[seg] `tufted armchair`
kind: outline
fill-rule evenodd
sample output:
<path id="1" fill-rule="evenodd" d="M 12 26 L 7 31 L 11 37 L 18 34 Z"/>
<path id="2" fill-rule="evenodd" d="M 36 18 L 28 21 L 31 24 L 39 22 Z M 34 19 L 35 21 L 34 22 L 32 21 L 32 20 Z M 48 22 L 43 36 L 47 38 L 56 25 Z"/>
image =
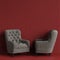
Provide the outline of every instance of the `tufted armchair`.
<path id="1" fill-rule="evenodd" d="M 29 52 L 30 48 L 30 42 L 27 40 L 22 39 L 21 35 L 21 31 L 18 29 L 11 29 L 9 30 L 5 30 L 5 35 L 7 48 L 8 53 L 13 54 L 20 53 Z"/>
<path id="2" fill-rule="evenodd" d="M 49 38 L 48 36 L 47 40 L 40 39 L 36 39 L 35 44 L 35 53 L 41 53 L 45 54 L 46 53 L 51 54 L 53 51 L 56 41 L 58 33 L 58 31 L 56 30 L 51 30 L 49 33 Z"/>

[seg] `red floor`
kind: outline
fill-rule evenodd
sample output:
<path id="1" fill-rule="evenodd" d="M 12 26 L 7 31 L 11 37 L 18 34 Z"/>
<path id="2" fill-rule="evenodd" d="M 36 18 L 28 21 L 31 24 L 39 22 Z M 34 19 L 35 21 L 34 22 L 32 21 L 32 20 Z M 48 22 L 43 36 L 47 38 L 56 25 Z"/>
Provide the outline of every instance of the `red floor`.
<path id="1" fill-rule="evenodd" d="M 11 57 L 12 56 L 7 56 L 3 55 L 5 56 L 1 55 L 0 56 L 0 60 L 60 60 L 60 55 L 58 54 L 54 54 L 56 55 L 46 56 L 30 56 L 22 55 Z"/>

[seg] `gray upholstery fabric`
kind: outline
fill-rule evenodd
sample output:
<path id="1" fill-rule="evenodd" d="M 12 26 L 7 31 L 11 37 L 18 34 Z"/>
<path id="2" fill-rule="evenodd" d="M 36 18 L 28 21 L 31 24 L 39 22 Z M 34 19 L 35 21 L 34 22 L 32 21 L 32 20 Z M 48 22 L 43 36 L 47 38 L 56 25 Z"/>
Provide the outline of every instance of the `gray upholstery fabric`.
<path id="1" fill-rule="evenodd" d="M 14 53 L 12 54 L 18 53 L 29 52 L 30 46 L 30 42 L 27 40 L 23 40 L 21 36 L 21 31 L 18 29 L 11 29 L 9 30 L 5 30 L 5 34 L 6 40 L 7 49 L 8 53 Z"/>
<path id="2" fill-rule="evenodd" d="M 55 45 L 58 33 L 58 31 L 56 30 L 52 30 L 49 32 L 49 36 L 48 40 L 43 41 L 42 39 L 38 40 L 40 39 L 36 39 L 35 44 L 35 52 L 38 53 L 52 53 Z"/>

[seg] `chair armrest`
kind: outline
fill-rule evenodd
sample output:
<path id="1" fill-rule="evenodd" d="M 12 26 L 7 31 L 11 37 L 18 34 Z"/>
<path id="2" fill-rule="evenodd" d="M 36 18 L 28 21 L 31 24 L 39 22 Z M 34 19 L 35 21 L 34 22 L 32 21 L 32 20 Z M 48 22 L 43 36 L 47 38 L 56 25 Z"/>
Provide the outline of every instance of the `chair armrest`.
<path id="1" fill-rule="evenodd" d="M 45 44 L 43 43 L 48 43 L 48 41 L 35 41 L 35 43 L 40 43 Z"/>
<path id="2" fill-rule="evenodd" d="M 47 43 L 48 41 L 49 40 L 37 39 L 36 38 L 35 43 Z"/>
<path id="3" fill-rule="evenodd" d="M 22 43 L 26 43 L 30 48 L 30 41 L 29 40 L 21 39 L 20 43 L 21 42 Z"/>
<path id="4" fill-rule="evenodd" d="M 6 44 L 6 46 L 8 53 L 11 52 L 13 52 L 14 46 L 14 45 L 11 41 L 7 41 Z"/>

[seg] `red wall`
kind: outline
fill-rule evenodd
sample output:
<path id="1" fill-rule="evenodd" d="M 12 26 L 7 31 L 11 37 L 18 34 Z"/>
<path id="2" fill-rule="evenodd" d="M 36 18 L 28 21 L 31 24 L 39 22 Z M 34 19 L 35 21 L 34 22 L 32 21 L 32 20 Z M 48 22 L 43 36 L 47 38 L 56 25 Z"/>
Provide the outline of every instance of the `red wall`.
<path id="1" fill-rule="evenodd" d="M 41 36 L 45 34 L 47 32 L 52 29 L 57 29 L 59 32 L 58 38 L 56 44 L 55 48 L 54 53 L 58 53 L 59 55 L 60 51 L 60 46 L 59 48 L 60 42 L 60 13 L 59 9 L 60 11 L 59 4 L 60 3 L 59 0 L 1 0 L 0 3 L 0 36 L 2 32 L 6 29 L 10 29 L 11 27 L 11 29 L 16 28 L 20 29 L 22 32 L 22 38 L 27 39 L 31 41 L 32 41 L 39 36 Z M 1 41 L 1 37 L 0 39 Z"/>

